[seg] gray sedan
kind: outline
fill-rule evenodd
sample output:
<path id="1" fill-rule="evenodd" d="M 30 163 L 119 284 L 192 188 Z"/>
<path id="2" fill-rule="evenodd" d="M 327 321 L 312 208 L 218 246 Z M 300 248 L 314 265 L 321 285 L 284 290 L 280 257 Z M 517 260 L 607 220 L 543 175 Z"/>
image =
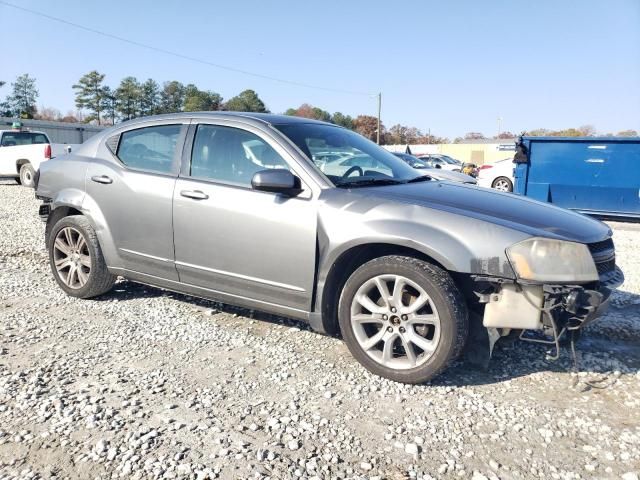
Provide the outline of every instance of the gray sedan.
<path id="1" fill-rule="evenodd" d="M 132 120 L 96 135 L 71 154 L 45 162 L 36 176 L 36 196 L 42 200 L 40 215 L 46 223 L 46 241 L 52 272 L 61 289 L 73 297 L 90 298 L 108 293 L 118 276 L 149 285 L 308 321 L 315 331 L 341 335 L 355 358 L 373 373 L 402 382 L 423 383 L 446 368 L 469 342 L 490 354 L 496 339 L 516 335 L 526 341 L 539 341 L 538 333 L 546 334 L 556 348 L 566 332 L 576 332 L 596 318 L 624 277 L 616 266 L 610 228 L 600 222 L 541 202 L 457 183 L 435 181 L 356 133 L 334 125 L 288 116 L 216 112 L 176 114 Z"/>

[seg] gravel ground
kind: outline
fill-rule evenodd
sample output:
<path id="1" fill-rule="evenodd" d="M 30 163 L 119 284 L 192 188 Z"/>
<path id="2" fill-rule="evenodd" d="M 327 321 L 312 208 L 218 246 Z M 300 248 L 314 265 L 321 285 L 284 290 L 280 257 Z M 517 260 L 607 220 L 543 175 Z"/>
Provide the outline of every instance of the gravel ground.
<path id="1" fill-rule="evenodd" d="M 544 361 L 545 348 L 520 342 L 498 347 L 488 371 L 479 371 L 460 363 L 427 386 L 400 385 L 371 375 L 356 363 L 340 340 L 315 334 L 303 324 L 121 281 L 108 295 L 94 300 L 76 300 L 64 295 L 51 276 L 43 244 L 44 227 L 38 218 L 33 191 L 3 181 L 0 185 L 0 478 L 425 478 L 519 479 L 524 478 L 619 478 L 637 480 L 640 467 L 640 248 L 640 226 L 632 224 L 613 224 L 620 263 L 628 278 L 607 316 L 590 328 L 579 345 L 579 373 L 571 373 L 572 361 L 566 351 L 558 362 Z"/>

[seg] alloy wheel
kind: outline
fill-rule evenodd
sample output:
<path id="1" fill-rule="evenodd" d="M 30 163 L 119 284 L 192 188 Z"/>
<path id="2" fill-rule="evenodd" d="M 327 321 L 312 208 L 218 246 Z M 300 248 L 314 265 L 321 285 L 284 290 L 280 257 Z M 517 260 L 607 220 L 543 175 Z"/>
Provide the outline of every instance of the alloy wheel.
<path id="1" fill-rule="evenodd" d="M 71 227 L 65 227 L 59 231 L 55 238 L 53 248 L 54 262 L 57 273 L 59 277 L 66 286 L 73 289 L 80 289 L 87 283 L 91 270 L 91 258 L 88 246 L 84 237 L 80 231 Z"/>
<path id="2" fill-rule="evenodd" d="M 511 188 L 509 182 L 505 179 L 499 179 L 494 183 L 494 187 L 493 188 L 499 191 L 508 192 L 510 192 Z"/>
<path id="3" fill-rule="evenodd" d="M 440 319 L 432 299 L 420 285 L 403 276 L 390 274 L 377 276 L 368 280 L 357 290 L 351 305 L 351 324 L 358 344 L 368 356 L 385 367 L 393 369 L 410 369 L 422 365 L 434 354 L 440 339 Z"/>

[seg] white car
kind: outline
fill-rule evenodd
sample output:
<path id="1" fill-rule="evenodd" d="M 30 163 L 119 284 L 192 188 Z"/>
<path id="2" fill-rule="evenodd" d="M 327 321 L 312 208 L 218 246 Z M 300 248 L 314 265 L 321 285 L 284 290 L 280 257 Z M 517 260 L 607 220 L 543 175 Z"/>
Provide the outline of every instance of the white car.
<path id="1" fill-rule="evenodd" d="M 514 168 L 513 161 L 510 157 L 493 163 L 480 166 L 478 170 L 478 185 L 488 188 L 492 188 L 500 191 L 509 192 L 513 192 L 514 178 L 513 174 Z"/>
<path id="2" fill-rule="evenodd" d="M 33 187 L 34 183 L 35 172 L 39 169 L 41 163 L 53 157 L 70 151 L 71 145 L 51 144 L 47 135 L 43 132 L 24 130 L 19 128 L 0 131 L 0 177 L 11 177 L 24 186 Z"/>
<path id="3" fill-rule="evenodd" d="M 463 167 L 463 162 L 453 158 L 446 155 L 438 154 L 428 154 L 419 156 L 418 158 L 426 163 L 429 167 L 455 172 L 461 172 Z"/>
<path id="4" fill-rule="evenodd" d="M 477 182 L 474 177 L 458 172 L 447 170 L 439 169 L 430 166 L 424 161 L 412 155 L 404 153 L 395 152 L 393 154 L 404 161 L 412 167 L 419 170 L 425 170 L 425 174 L 437 180 L 442 180 L 470 184 L 476 184 Z"/>

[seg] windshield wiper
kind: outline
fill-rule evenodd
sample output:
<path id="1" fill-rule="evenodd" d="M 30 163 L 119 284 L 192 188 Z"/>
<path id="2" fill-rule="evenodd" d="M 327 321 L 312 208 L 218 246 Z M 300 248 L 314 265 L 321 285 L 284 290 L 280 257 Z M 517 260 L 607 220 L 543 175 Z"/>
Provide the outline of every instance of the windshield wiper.
<path id="1" fill-rule="evenodd" d="M 423 175 L 416 177 L 405 182 L 406 183 L 415 183 L 420 182 L 433 180 L 433 177 L 432 177 L 428 175 Z"/>
<path id="2" fill-rule="evenodd" d="M 349 182 L 341 182 L 337 183 L 337 187 L 345 188 L 358 187 L 377 185 L 395 185 L 405 183 L 405 182 L 400 180 L 394 179 L 372 178 L 371 179 L 351 181 Z"/>

